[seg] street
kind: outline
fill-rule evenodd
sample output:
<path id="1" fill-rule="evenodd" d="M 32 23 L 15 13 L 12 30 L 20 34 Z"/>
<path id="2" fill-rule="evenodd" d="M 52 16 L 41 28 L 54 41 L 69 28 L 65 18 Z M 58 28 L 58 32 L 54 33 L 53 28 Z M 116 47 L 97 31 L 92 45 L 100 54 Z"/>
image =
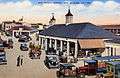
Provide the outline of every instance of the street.
<path id="1" fill-rule="evenodd" d="M 5 48 L 7 61 L 7 65 L 0 65 L 0 78 L 28 78 L 26 77 L 31 78 L 56 78 L 56 69 L 49 69 L 44 65 L 45 53 L 43 50 L 40 58 L 41 59 L 30 59 L 28 53 L 30 52 L 28 51 L 22 51 L 20 50 L 20 46 L 21 42 L 18 42 L 18 39 L 13 38 L 14 42 L 13 49 L 9 49 Z M 23 55 L 23 65 L 19 67 L 15 66 L 17 65 L 17 58 L 19 55 Z M 38 44 L 38 42 L 36 40 L 35 35 L 32 35 L 32 41 L 31 41 L 26 44 L 30 44 L 28 43 L 32 42 L 36 44 Z M 10 37 L 2 36 L 0 37 L 4 40 L 6 40 Z M 86 78 L 95 78 L 95 76 L 86 76 Z M 82 62 L 78 63 L 78 66 L 83 65 L 80 63 Z"/>
<path id="2" fill-rule="evenodd" d="M 41 57 L 40 59 L 30 59 L 28 55 L 29 51 L 21 51 L 19 47 L 20 47 L 20 42 L 18 42 L 15 38 L 14 43 L 14 48 L 12 49 L 6 49 L 5 47 L 7 61 L 7 65 L 0 65 L 0 78 L 28 78 L 26 77 L 31 78 L 56 78 L 56 74 L 54 73 L 56 73 L 55 69 L 49 69 L 45 67 L 44 63 L 44 59 L 45 55 L 44 52 L 42 52 Z M 23 55 L 23 65 L 19 67 L 16 66 L 17 61 L 17 57 L 20 55 Z M 5 37 L 2 37 L 3 40 Z"/>

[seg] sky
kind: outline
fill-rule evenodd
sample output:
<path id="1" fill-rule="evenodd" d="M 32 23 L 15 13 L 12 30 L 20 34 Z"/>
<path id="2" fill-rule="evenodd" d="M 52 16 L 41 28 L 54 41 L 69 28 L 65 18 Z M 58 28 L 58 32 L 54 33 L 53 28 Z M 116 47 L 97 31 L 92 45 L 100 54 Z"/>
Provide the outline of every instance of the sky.
<path id="1" fill-rule="evenodd" d="M 18 21 L 22 16 L 24 17 L 24 21 L 26 22 L 33 23 L 38 23 L 48 24 L 50 18 L 51 18 L 53 12 L 55 14 L 56 22 L 57 23 L 65 23 L 65 14 L 67 13 L 68 9 L 68 4 L 40 4 L 37 2 L 46 1 L 51 1 L 62 2 L 65 0 L 0 0 L 0 22 L 8 20 L 14 20 Z M 120 0 L 67 0 L 65 1 L 78 2 L 84 2 L 82 3 L 80 4 L 70 4 L 71 13 L 75 16 L 73 16 L 74 19 L 72 20 L 76 23 L 83 22 L 91 22 L 91 23 L 103 25 L 104 24 L 120 24 L 119 22 L 120 20 Z M 90 4 L 89 5 L 83 4 L 86 2 L 90 2 Z"/>

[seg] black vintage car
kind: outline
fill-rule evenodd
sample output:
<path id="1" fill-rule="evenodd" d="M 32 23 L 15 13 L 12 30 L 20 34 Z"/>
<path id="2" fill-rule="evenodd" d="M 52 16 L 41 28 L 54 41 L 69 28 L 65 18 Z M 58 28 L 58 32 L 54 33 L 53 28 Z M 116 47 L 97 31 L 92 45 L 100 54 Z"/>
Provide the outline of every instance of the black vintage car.
<path id="1" fill-rule="evenodd" d="M 24 51 L 28 51 L 28 47 L 26 43 L 24 43 L 20 45 L 20 50 Z"/>
<path id="2" fill-rule="evenodd" d="M 78 74 L 78 70 L 75 66 L 75 65 L 68 63 L 61 63 L 59 66 L 59 68 L 57 72 L 56 73 L 58 78 L 85 78 L 84 75 L 80 74 L 79 72 Z"/>
<path id="3" fill-rule="evenodd" d="M 44 61 L 45 65 L 50 69 L 51 68 L 58 68 L 59 64 L 59 59 L 57 55 L 47 55 Z"/>
<path id="4" fill-rule="evenodd" d="M 0 65 L 3 64 L 7 64 L 6 55 L 7 54 L 3 51 L 1 52 L 0 53 Z"/>
<path id="5" fill-rule="evenodd" d="M 32 37 L 22 35 L 21 37 L 20 35 L 18 41 L 21 42 L 27 42 L 33 39 L 30 38 Z"/>
<path id="6" fill-rule="evenodd" d="M 3 41 L 3 45 L 4 47 L 8 47 L 10 45 L 6 42 L 8 41 Z"/>

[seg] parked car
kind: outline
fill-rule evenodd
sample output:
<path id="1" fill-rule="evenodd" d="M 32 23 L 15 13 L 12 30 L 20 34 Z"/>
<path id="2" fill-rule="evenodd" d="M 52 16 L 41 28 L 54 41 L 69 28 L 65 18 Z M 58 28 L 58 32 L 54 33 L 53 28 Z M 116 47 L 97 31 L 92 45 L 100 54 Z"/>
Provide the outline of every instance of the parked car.
<path id="1" fill-rule="evenodd" d="M 22 43 L 20 46 L 20 50 L 24 51 L 28 51 L 28 47 L 26 43 Z"/>
<path id="2" fill-rule="evenodd" d="M 45 65 L 50 69 L 51 68 L 58 68 L 59 64 L 59 59 L 57 55 L 47 55 L 44 61 Z"/>
<path id="3" fill-rule="evenodd" d="M 19 37 L 18 41 L 21 42 L 27 42 L 31 40 L 31 37 L 22 35 L 20 36 Z"/>
<path id="4" fill-rule="evenodd" d="M 3 45 L 4 47 L 8 47 L 10 45 L 6 42 L 8 41 L 3 41 Z"/>
<path id="5" fill-rule="evenodd" d="M 6 55 L 7 54 L 3 51 L 1 51 L 0 54 L 0 64 L 7 64 Z"/>
<path id="6" fill-rule="evenodd" d="M 77 72 L 77 68 L 74 66 L 76 65 L 65 63 L 61 64 L 60 65 L 58 71 L 56 73 L 58 78 L 74 78 L 72 77 L 77 78 L 86 78 L 84 77 L 85 75 L 81 73 L 81 74 Z"/>
<path id="7" fill-rule="evenodd" d="M 4 51 L 4 46 L 1 42 L 0 45 L 0 51 Z"/>

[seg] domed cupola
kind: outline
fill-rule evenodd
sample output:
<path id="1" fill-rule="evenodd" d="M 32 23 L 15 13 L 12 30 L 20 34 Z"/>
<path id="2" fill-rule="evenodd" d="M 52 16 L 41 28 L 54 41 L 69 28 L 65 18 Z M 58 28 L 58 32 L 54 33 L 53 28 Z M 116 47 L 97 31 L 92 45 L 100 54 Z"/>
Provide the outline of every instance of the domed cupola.
<path id="1" fill-rule="evenodd" d="M 49 22 L 49 25 L 54 25 L 56 21 L 55 16 L 54 18 L 54 13 L 52 13 L 52 17 Z"/>
<path id="2" fill-rule="evenodd" d="M 64 16 L 73 16 L 73 15 L 70 10 L 71 9 L 69 9 L 67 14 Z"/>
<path id="3" fill-rule="evenodd" d="M 69 7 L 68 12 L 65 16 L 66 20 L 65 22 L 66 24 L 70 24 L 73 23 L 73 15 L 70 10 L 70 9 Z"/>

